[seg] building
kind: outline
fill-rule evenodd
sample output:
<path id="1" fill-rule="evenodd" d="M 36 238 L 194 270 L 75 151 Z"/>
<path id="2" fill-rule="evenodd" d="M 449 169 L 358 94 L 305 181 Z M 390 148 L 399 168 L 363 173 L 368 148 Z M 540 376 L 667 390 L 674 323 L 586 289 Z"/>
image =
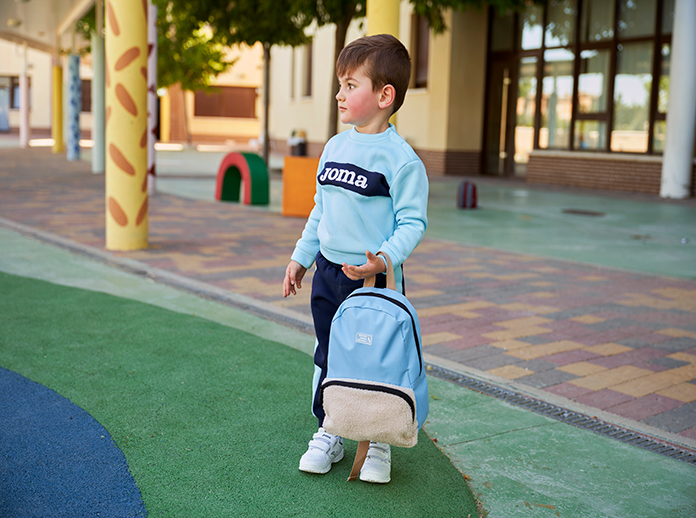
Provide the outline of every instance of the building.
<path id="1" fill-rule="evenodd" d="M 447 31 L 435 36 L 424 21 L 413 14 L 411 3 L 400 1 L 398 36 L 411 53 L 414 72 L 406 100 L 396 117 L 398 131 L 420 155 L 430 175 L 479 175 L 526 178 L 527 182 L 660 194 L 667 137 L 667 115 L 670 105 L 670 75 L 673 68 L 673 35 L 675 4 L 681 0 L 550 0 L 546 7 L 531 5 L 521 12 L 501 12 L 488 8 L 446 12 Z M 308 154 L 319 155 L 328 134 L 328 110 L 333 98 L 331 90 L 334 27 L 316 28 L 313 43 L 302 49 L 273 49 L 270 126 L 276 150 L 285 150 L 285 141 L 293 131 L 304 130 L 308 137 Z M 693 141 L 687 151 L 688 195 L 695 196 Z M 348 41 L 365 34 L 370 18 L 351 24 Z M 692 0 L 682 0 L 691 33 L 696 23 Z M 693 106 L 687 101 L 687 129 L 693 137 L 696 123 Z M 681 50 L 694 76 L 694 46 Z M 683 111 L 673 106 L 673 113 Z"/>

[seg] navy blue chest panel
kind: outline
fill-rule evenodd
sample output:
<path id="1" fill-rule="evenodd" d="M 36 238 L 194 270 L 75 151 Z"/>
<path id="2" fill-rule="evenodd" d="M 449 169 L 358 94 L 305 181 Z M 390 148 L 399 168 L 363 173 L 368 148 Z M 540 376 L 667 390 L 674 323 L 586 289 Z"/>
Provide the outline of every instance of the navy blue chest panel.
<path id="1" fill-rule="evenodd" d="M 343 188 L 365 196 L 377 196 L 390 197 L 389 186 L 385 177 L 382 173 L 368 171 L 352 164 L 339 163 L 333 162 L 326 162 L 323 170 L 319 173 L 318 178 L 319 183 L 323 185 L 331 185 Z"/>

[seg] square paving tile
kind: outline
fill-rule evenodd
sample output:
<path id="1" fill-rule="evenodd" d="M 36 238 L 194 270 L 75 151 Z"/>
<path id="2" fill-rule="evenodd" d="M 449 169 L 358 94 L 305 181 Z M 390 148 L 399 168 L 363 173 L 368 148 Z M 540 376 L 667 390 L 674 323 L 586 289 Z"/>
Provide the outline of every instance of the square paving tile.
<path id="1" fill-rule="evenodd" d="M 496 354 L 498 355 L 487 356 L 476 359 L 466 361 L 466 365 L 481 370 L 486 371 L 516 363 L 519 359 L 503 354 Z"/>
<path id="2" fill-rule="evenodd" d="M 555 385 L 577 378 L 577 376 L 554 369 L 537 373 L 517 379 L 517 381 L 525 384 L 539 388 L 543 388 L 551 385 Z"/>
<path id="3" fill-rule="evenodd" d="M 521 337 L 517 340 L 523 341 L 532 345 L 539 345 L 543 344 L 548 343 L 553 340 L 548 339 L 545 335 L 536 335 L 534 336 Z"/>
<path id="4" fill-rule="evenodd" d="M 642 421 L 651 417 L 685 406 L 682 402 L 669 398 L 655 394 L 651 394 L 646 396 L 635 399 L 609 407 L 604 407 L 607 411 L 633 420 Z"/>
<path id="5" fill-rule="evenodd" d="M 593 393 L 592 389 L 571 384 L 571 383 L 564 382 L 558 384 L 545 387 L 544 386 L 544 390 L 569 399 L 575 399 L 579 396 L 584 394 Z"/>
<path id="6" fill-rule="evenodd" d="M 583 349 L 578 349 L 543 357 L 543 360 L 558 366 L 564 365 L 601 357 L 601 355 L 597 353 Z"/>
<path id="7" fill-rule="evenodd" d="M 687 362 L 678 360 L 670 358 L 665 357 L 656 358 L 648 361 L 648 363 L 660 366 L 669 369 L 675 368 L 690 364 Z"/>
<path id="8" fill-rule="evenodd" d="M 576 401 L 596 408 L 603 409 L 625 403 L 634 399 L 630 396 L 608 389 L 582 394 L 574 398 Z"/>
<path id="9" fill-rule="evenodd" d="M 671 352 L 684 351 L 696 347 L 696 339 L 688 337 L 682 337 L 678 338 L 669 339 L 653 346 L 653 347 L 665 350 Z"/>
<path id="10" fill-rule="evenodd" d="M 678 433 L 696 427 L 696 401 L 655 415 L 642 421 L 647 424 L 661 428 L 674 433 Z"/>

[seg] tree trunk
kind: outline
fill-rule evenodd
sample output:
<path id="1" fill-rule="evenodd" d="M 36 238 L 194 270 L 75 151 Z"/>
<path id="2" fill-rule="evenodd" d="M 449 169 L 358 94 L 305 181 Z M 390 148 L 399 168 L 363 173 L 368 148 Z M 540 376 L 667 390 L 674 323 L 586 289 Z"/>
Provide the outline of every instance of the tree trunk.
<path id="1" fill-rule="evenodd" d="M 266 167 L 269 168 L 269 111 L 270 97 L 269 93 L 270 87 L 270 49 L 271 47 L 269 43 L 264 43 L 264 59 L 263 82 L 263 97 L 264 111 L 263 134 L 263 159 L 266 164 Z"/>
<path id="2" fill-rule="evenodd" d="M 355 12 L 355 6 L 345 15 L 344 19 L 336 23 L 334 55 L 334 60 L 332 72 L 332 87 L 331 92 L 328 133 L 328 139 L 332 138 L 337 133 L 338 127 L 338 106 L 335 97 L 339 88 L 337 76 L 336 65 L 339 55 L 345 44 L 348 28 Z"/>

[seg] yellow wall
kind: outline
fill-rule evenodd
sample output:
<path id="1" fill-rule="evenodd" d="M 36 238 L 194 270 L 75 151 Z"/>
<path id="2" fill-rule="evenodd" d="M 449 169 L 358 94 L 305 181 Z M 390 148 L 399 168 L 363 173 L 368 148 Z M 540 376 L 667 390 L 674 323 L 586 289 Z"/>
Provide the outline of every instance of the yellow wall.
<path id="1" fill-rule="evenodd" d="M 287 47 L 273 47 L 271 61 L 271 113 L 269 127 L 271 139 L 287 140 L 294 129 L 306 131 L 308 141 L 324 143 L 327 139 L 330 104 L 336 102 L 335 97 L 336 92 L 331 92 L 333 73 L 335 25 L 311 30 L 314 35 L 313 54 L 312 96 L 303 96 L 304 68 L 306 47 L 291 48 Z M 364 35 L 364 29 L 359 27 L 359 22 L 354 21 L 350 26 L 346 40 L 347 43 Z M 339 123 L 339 132 L 351 127 Z"/>
<path id="2" fill-rule="evenodd" d="M 452 150 L 477 151 L 481 149 L 485 91 L 487 11 L 470 8 L 463 12 L 447 12 L 445 18 L 448 29 L 444 34 L 430 37 L 428 87 L 408 90 L 404 104 L 397 114 L 397 130 L 413 148 L 439 151 Z M 305 48 L 294 49 L 274 47 L 272 51 L 270 132 L 272 139 L 286 140 L 293 130 L 304 130 L 310 142 L 325 143 L 328 132 L 329 103 L 336 102 L 330 91 L 333 64 L 334 26 L 314 29 L 313 93 L 311 97 L 301 97 Z M 399 34 L 401 40 L 410 52 L 412 5 L 406 0 L 401 0 Z M 347 43 L 365 34 L 365 29 L 355 20 L 348 31 Z M 350 126 L 339 124 L 339 131 L 347 130 Z M 291 96 L 293 81 L 295 97 Z"/>
<path id="3" fill-rule="evenodd" d="M 486 49 L 488 18 L 487 10 L 470 9 L 464 12 L 454 12 L 452 16 L 452 47 L 450 71 L 451 91 L 455 94 L 450 96 L 447 147 L 452 150 L 480 150 L 482 143 L 483 122 L 485 107 L 485 89 Z"/>
<path id="4" fill-rule="evenodd" d="M 464 12 L 447 12 L 445 19 L 448 29 L 444 34 L 430 35 L 428 81 L 427 88 L 409 89 L 404 105 L 398 114 L 398 131 L 412 147 L 437 151 L 452 150 L 480 151 L 485 96 L 486 42 L 487 15 L 485 10 L 468 9 Z M 410 43 L 410 5 L 402 6 L 401 40 Z"/>

